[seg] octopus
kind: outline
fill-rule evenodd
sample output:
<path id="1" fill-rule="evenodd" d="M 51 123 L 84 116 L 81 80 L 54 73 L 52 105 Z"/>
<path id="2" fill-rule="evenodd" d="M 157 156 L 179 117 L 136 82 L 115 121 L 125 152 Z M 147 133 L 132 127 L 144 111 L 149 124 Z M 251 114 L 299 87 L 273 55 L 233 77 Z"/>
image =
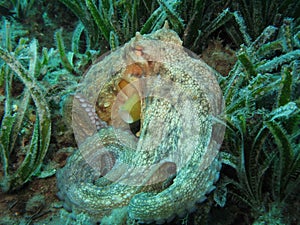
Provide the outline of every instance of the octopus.
<path id="1" fill-rule="evenodd" d="M 65 166 L 57 172 L 58 195 L 64 202 L 65 207 L 77 213 L 85 213 L 99 223 L 104 216 L 112 214 L 113 210 L 124 208 L 128 219 L 141 223 L 153 223 L 162 224 L 170 221 L 177 216 L 181 217 L 196 209 L 196 205 L 204 201 L 209 193 L 214 190 L 221 168 L 219 150 L 224 134 L 224 126 L 221 120 L 224 105 L 221 91 L 214 72 L 211 68 L 182 46 L 182 42 L 177 33 L 169 28 L 167 22 L 163 28 L 155 32 L 143 35 L 139 33 L 122 47 L 106 55 L 88 69 L 74 97 L 73 110 L 73 125 L 75 137 L 78 143 L 78 149 L 69 157 Z"/>

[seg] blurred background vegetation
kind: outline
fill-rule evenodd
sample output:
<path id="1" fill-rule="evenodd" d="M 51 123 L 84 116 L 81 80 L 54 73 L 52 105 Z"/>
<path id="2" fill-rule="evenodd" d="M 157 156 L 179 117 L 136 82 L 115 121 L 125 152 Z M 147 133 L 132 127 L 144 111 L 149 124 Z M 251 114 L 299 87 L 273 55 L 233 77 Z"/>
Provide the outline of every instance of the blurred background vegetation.
<path id="1" fill-rule="evenodd" d="M 76 147 L 71 128 L 71 115 L 72 95 L 85 70 L 101 55 L 110 50 L 114 50 L 128 41 L 139 31 L 143 34 L 150 33 L 162 27 L 165 20 L 169 21 L 170 27 L 179 34 L 185 47 L 193 51 L 218 71 L 218 78 L 226 101 L 225 117 L 227 129 L 222 147 L 223 167 L 217 189 L 209 201 L 199 206 L 199 210 L 183 219 L 179 220 L 178 224 L 299 224 L 300 122 L 300 16 L 300 2 L 296 0 L 217 0 L 213 1 L 201 0 L 159 0 L 155 1 L 141 0 L 61 0 L 57 1 L 13 0 L 1 0 L 0 5 L 1 26 L 0 41 L 0 145 L 1 157 L 0 184 L 3 193 L 13 193 L 24 188 L 29 181 L 40 180 L 53 177 L 52 182 L 56 183 L 53 176 L 62 163 L 58 153 L 69 154 L 68 147 Z M 38 216 L 25 216 L 25 221 L 30 222 Z"/>

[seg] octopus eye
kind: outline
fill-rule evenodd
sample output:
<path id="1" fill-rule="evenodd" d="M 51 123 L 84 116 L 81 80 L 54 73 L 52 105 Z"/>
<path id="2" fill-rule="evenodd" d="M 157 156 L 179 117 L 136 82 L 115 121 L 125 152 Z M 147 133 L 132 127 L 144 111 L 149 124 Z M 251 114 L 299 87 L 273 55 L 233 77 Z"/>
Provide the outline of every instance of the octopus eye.
<path id="1" fill-rule="evenodd" d="M 141 108 L 140 98 L 138 94 L 133 94 L 133 95 L 129 97 L 129 98 L 124 104 L 120 106 L 119 113 L 120 116 L 123 120 L 125 122 L 129 124 L 130 124 L 139 120 L 140 120 Z"/>
<path id="2" fill-rule="evenodd" d="M 134 122 L 130 124 L 129 123 L 130 130 L 136 137 L 140 137 L 141 124 L 141 120 L 138 120 Z"/>
<path id="3" fill-rule="evenodd" d="M 118 87 L 120 90 L 117 99 L 118 99 L 120 103 L 117 108 L 117 112 L 122 121 L 129 125 L 131 132 L 137 136 L 138 136 L 138 132 L 140 131 L 141 109 L 141 98 L 139 93 L 138 88 L 135 83 L 130 83 L 124 79 L 123 79 L 118 83 Z"/>

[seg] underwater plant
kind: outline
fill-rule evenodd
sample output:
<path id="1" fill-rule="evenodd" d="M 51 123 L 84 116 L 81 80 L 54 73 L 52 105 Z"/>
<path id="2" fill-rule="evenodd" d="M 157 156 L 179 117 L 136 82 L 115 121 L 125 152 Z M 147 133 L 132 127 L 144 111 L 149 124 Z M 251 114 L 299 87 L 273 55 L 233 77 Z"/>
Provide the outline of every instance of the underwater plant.
<path id="1" fill-rule="evenodd" d="M 224 178 L 221 182 L 221 186 L 226 186 L 226 191 L 233 200 L 250 208 L 250 218 L 254 220 L 254 224 L 259 224 L 263 221 L 269 224 L 289 224 L 284 218 L 295 219 L 297 213 L 287 212 L 288 205 L 295 200 L 299 202 L 299 196 L 296 192 L 300 183 L 300 103 L 300 30 L 295 26 L 292 18 L 286 18 L 280 27 L 270 26 L 266 27 L 256 40 L 248 44 L 243 44 L 237 54 L 238 61 L 227 77 L 223 78 L 221 82 L 226 104 L 226 121 L 228 126 L 223 145 L 223 161 L 227 166 L 228 174 L 224 168 Z"/>
<path id="2" fill-rule="evenodd" d="M 68 58 L 67 54 L 66 54 L 63 40 L 62 36 L 62 32 L 63 31 L 59 30 L 55 32 L 55 38 L 57 46 L 58 51 L 60 55 L 61 62 L 65 69 L 71 73 L 73 72 L 74 74 L 74 67 L 71 62 Z"/>
<path id="3" fill-rule="evenodd" d="M 58 62 L 62 64 L 63 68 L 67 71 L 67 73 L 77 76 L 80 74 L 84 73 L 85 68 L 92 62 L 96 60 L 100 55 L 100 50 L 96 51 L 97 50 L 88 50 L 88 49 L 83 53 L 80 52 L 80 34 L 81 33 L 76 30 L 80 27 L 77 27 L 73 33 L 72 39 L 71 42 L 71 51 L 67 51 L 65 45 L 64 40 L 62 36 L 62 29 L 57 30 L 54 35 L 54 37 L 56 44 L 57 51 L 59 55 L 59 57 Z M 73 79 L 74 77 L 70 79 L 74 80 Z"/>
<path id="4" fill-rule="evenodd" d="M 185 23 L 184 35 L 183 36 L 184 45 L 190 49 L 197 52 L 201 52 L 206 45 L 208 40 L 213 37 L 220 36 L 233 44 L 237 47 L 244 43 L 248 44 L 259 36 L 265 27 L 270 25 L 279 26 L 282 24 L 283 18 L 287 16 L 295 18 L 295 24 L 299 25 L 300 21 L 299 16 L 300 5 L 299 1 L 291 0 L 279 1 L 281 0 L 253 1 L 249 0 L 227 1 L 212 1 L 200 0 L 198 1 L 182 1 L 180 8 L 183 12 L 179 14 Z"/>
<path id="5" fill-rule="evenodd" d="M 84 30 L 86 38 L 87 49 L 91 48 L 106 47 L 102 42 L 107 42 L 112 50 L 129 40 L 138 31 L 142 34 L 151 33 L 161 28 L 167 19 L 174 31 L 183 36 L 184 45 L 192 50 L 202 50 L 202 48 L 207 42 L 208 37 L 214 33 L 219 28 L 232 18 L 228 9 L 224 10 L 228 5 L 228 1 L 214 1 L 200 0 L 189 1 L 185 0 L 181 1 L 162 0 L 152 1 L 143 1 L 139 0 L 125 1 L 103 0 L 98 1 L 88 0 L 79 0 L 75 1 L 65 0 L 59 0 L 64 4 L 77 16 L 80 21 L 76 29 L 79 37 Z"/>
<path id="6" fill-rule="evenodd" d="M 12 16 L 13 14 L 15 18 L 20 20 L 25 19 L 26 19 L 31 12 L 32 9 L 35 3 L 35 0 L 11 0 L 9 1 L 3 0 L 1 1 L 0 2 L 0 6 L 1 6 L 11 13 Z"/>
<path id="7" fill-rule="evenodd" d="M 46 63 L 46 58 L 38 59 L 37 48 L 37 41 L 35 40 L 28 44 L 24 38 L 20 39 L 18 45 L 14 46 L 11 39 L 10 23 L 4 19 L 2 31 L 3 36 L 2 38 L 4 45 L 0 47 L 0 56 L 1 60 L 0 75 L 3 82 L 5 92 L 4 101 L 4 114 L 2 117 L 0 132 L 0 142 L 1 164 L 2 168 L 0 182 L 1 188 L 4 192 L 16 190 L 29 180 L 39 172 L 44 158 L 47 152 L 50 140 L 51 128 L 50 112 L 47 101 L 45 99 L 43 91 L 35 78 L 44 63 Z M 18 85 L 22 90 L 16 94 Z M 32 98 L 34 106 L 30 103 Z M 24 66 L 25 62 L 29 64 Z M 15 95 L 18 95 L 17 100 Z"/>
<path id="8" fill-rule="evenodd" d="M 235 1 L 218 1 L 198 0 L 190 1 L 186 0 L 178 1 L 163 0 L 151 1 L 143 1 L 139 0 L 125 1 L 103 0 L 98 1 L 88 0 L 78 0 L 74 1 L 66 0 L 59 0 L 64 4 L 75 14 L 80 21 L 75 30 L 79 38 L 85 32 L 86 49 L 91 49 L 106 48 L 108 44 L 112 50 L 129 40 L 138 31 L 142 34 L 149 33 L 157 30 L 162 27 L 164 21 L 168 20 L 172 29 L 176 31 L 183 39 L 184 46 L 195 52 L 200 53 L 207 44 L 207 41 L 212 37 L 221 35 L 230 40 L 237 46 L 245 42 L 250 45 L 251 40 L 256 38 L 258 34 L 262 32 L 262 29 L 268 25 L 276 25 L 281 23 L 283 16 L 289 14 L 296 17 L 300 4 L 290 0 L 282 1 L 249 1 L 245 0 Z M 252 23 L 254 17 L 256 23 Z"/>
<path id="9" fill-rule="evenodd" d="M 267 0 L 263 1 L 255 0 L 239 0 L 235 1 L 231 1 L 230 6 L 233 10 L 238 11 L 244 19 L 247 27 L 247 31 L 250 37 L 254 40 L 261 34 L 265 27 L 270 25 L 277 26 L 281 25 L 284 18 L 287 17 L 295 18 L 296 22 L 299 26 L 300 21 L 299 17 L 300 3 L 299 1 L 291 0 Z M 228 26 L 224 28 L 232 38 L 237 35 L 232 26 Z"/>
<path id="10" fill-rule="evenodd" d="M 77 16 L 80 21 L 76 30 L 81 33 L 85 28 L 87 49 L 91 48 L 93 49 L 98 48 L 100 44 L 103 40 L 109 43 L 110 48 L 113 49 L 120 45 L 118 43 L 124 43 L 130 39 L 134 35 L 136 31 L 141 31 L 142 34 L 151 32 L 160 28 L 166 19 L 168 19 L 173 27 L 183 30 L 183 23 L 182 21 L 176 12 L 176 8 L 180 3 L 180 1 L 161 0 L 156 2 L 143 1 L 139 0 L 125 1 L 101 0 L 96 3 L 94 0 L 78 0 L 74 1 L 66 0 L 59 0 L 64 4 Z M 102 47 L 104 46 L 102 42 Z"/>

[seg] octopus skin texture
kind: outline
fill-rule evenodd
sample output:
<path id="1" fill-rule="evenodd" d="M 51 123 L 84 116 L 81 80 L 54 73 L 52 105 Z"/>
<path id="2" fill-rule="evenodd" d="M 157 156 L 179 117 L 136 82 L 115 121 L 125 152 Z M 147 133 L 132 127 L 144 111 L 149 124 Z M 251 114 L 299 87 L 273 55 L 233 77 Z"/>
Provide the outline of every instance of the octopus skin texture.
<path id="1" fill-rule="evenodd" d="M 167 26 L 151 34 L 144 35 L 138 34 L 122 47 L 107 55 L 88 70 L 74 97 L 73 110 L 73 124 L 75 136 L 79 146 L 77 151 L 69 157 L 65 166 L 57 172 L 58 196 L 64 201 L 67 208 L 77 213 L 84 212 L 99 222 L 105 215 L 109 215 L 114 209 L 125 207 L 129 219 L 142 223 L 150 223 L 155 222 L 159 224 L 172 220 L 175 216 L 182 216 L 195 209 L 195 204 L 203 201 L 214 188 L 214 184 L 218 179 L 221 166 L 218 152 L 224 133 L 224 125 L 214 118 L 220 117 L 224 106 L 222 95 L 214 71 L 182 46 L 182 42 L 176 33 Z"/>

